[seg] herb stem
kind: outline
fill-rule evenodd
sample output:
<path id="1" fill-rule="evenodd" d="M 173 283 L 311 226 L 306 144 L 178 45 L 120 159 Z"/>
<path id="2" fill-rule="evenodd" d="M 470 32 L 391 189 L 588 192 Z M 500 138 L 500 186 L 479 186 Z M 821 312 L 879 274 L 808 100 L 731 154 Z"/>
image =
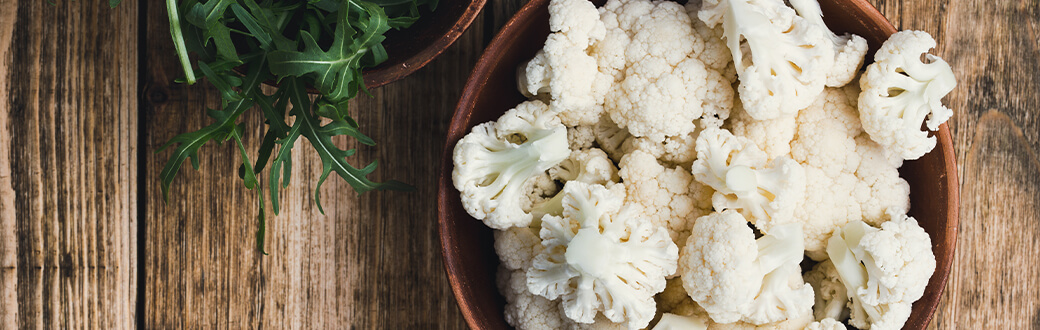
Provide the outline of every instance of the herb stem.
<path id="1" fill-rule="evenodd" d="M 196 79 L 190 63 L 183 36 L 180 26 L 180 22 L 176 0 L 166 0 L 167 10 L 170 26 L 170 32 L 179 59 L 182 67 L 185 73 L 185 82 L 190 85 L 194 84 Z"/>

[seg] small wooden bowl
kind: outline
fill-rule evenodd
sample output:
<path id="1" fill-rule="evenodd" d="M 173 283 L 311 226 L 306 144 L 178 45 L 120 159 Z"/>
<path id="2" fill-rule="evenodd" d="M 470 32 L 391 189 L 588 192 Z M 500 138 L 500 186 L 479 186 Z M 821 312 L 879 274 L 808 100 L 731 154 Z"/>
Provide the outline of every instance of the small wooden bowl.
<path id="1" fill-rule="evenodd" d="M 437 8 L 433 13 L 424 8 L 420 8 L 422 15 L 411 27 L 399 31 L 393 30 L 387 32 L 387 38 L 383 43 L 389 57 L 386 61 L 375 67 L 363 70 L 364 81 L 367 88 L 373 88 L 385 85 L 405 77 L 427 64 L 449 47 L 469 26 L 479 13 L 487 0 L 440 0 Z"/>
<path id="2" fill-rule="evenodd" d="M 541 47 L 548 33 L 548 0 L 530 0 L 501 30 L 482 55 L 466 85 L 450 125 L 442 160 L 438 191 L 438 209 L 439 229 L 445 267 L 459 306 L 470 327 L 476 329 L 509 329 L 503 318 L 504 299 L 499 295 L 494 282 L 498 260 L 493 248 L 492 230 L 468 215 L 464 210 L 451 180 L 453 147 L 476 124 L 495 119 L 525 98 L 516 90 L 516 66 L 534 55 Z M 937 133 L 938 145 L 932 152 L 918 160 L 905 162 L 900 172 L 910 185 L 911 214 L 931 236 L 937 264 L 923 297 L 913 305 L 912 314 L 903 329 L 924 329 L 933 315 L 946 284 L 953 260 L 958 223 L 958 182 L 952 140 L 948 126 L 944 124 Z M 820 0 L 827 24 L 836 31 L 854 33 L 864 37 L 871 47 L 870 55 L 896 30 L 877 10 L 864 0 Z"/>

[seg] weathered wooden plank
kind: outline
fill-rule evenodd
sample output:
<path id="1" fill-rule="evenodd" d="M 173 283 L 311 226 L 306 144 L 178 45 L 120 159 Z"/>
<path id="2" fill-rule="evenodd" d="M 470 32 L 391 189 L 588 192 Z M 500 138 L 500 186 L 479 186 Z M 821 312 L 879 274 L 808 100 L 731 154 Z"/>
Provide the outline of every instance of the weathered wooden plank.
<path id="1" fill-rule="evenodd" d="M 136 267 L 132 252 L 136 231 L 137 80 L 136 76 L 137 54 L 136 3 L 127 3 L 114 10 L 101 3 L 81 1 L 57 4 L 4 1 L 0 8 L 0 182 L 0 319 L 0 328 L 131 328 L 135 317 Z"/>
<path id="2" fill-rule="evenodd" d="M 145 229 L 144 246 L 144 327 L 150 329 L 190 328 L 197 329 L 256 328 L 259 308 L 257 285 L 262 280 L 258 272 L 261 261 L 251 238 L 255 230 L 256 205 L 254 195 L 244 188 L 237 176 L 237 152 L 233 143 L 206 145 L 200 152 L 200 171 L 194 171 L 189 163 L 184 164 L 173 183 L 168 202 L 164 202 L 159 185 L 159 174 L 172 150 L 154 153 L 163 143 L 177 134 L 197 130 L 210 122 L 204 111 L 219 107 L 219 93 L 206 87 L 204 83 L 191 86 L 173 83 L 183 75 L 171 43 L 165 5 L 148 3 L 146 13 L 143 76 L 145 87 L 142 117 L 145 133 L 142 145 L 147 155 L 142 164 L 142 181 Z M 244 139 L 251 148 L 258 146 L 260 132 L 249 128 Z M 247 127 L 259 127 L 258 117 L 247 117 Z"/>
<path id="3" fill-rule="evenodd" d="M 479 21 L 438 59 L 405 80 L 372 91 L 375 97 L 361 96 L 350 104 L 363 131 L 379 143 L 379 147 L 362 147 L 350 161 L 356 165 L 381 160 L 373 179 L 396 179 L 416 185 L 416 192 L 373 192 L 359 197 L 349 186 L 333 175 L 322 187 L 321 198 L 326 214 L 321 216 L 313 202 L 313 188 L 321 170 L 320 159 L 305 140 L 300 139 L 294 152 L 292 183 L 282 194 L 282 214 L 267 218 L 267 256 L 259 256 L 254 245 L 256 199 L 236 178 L 238 152 L 233 145 L 207 146 L 200 152 L 201 172 L 184 166 L 175 180 L 169 203 L 163 203 L 157 175 L 170 152 L 148 153 L 145 172 L 146 207 L 145 324 L 147 328 L 224 328 L 261 327 L 284 328 L 461 328 L 465 326 L 446 281 L 436 233 L 434 181 L 446 127 L 464 83 L 484 44 Z M 163 7 L 148 6 L 145 126 L 147 135 L 143 146 L 151 152 L 175 134 L 201 128 L 207 120 L 202 109 L 217 106 L 218 93 L 201 85 L 188 87 L 171 83 L 180 70 L 172 55 Z M 253 149 L 260 143 L 259 116 L 246 116 L 246 145 Z M 359 147 L 346 139 L 335 140 L 341 147 Z"/>
<path id="4" fill-rule="evenodd" d="M 944 296 L 930 328 L 954 329 L 965 328 L 994 328 L 1011 329 L 1040 328 L 1040 289 L 1036 263 L 1040 251 L 1038 218 L 1040 202 L 1037 151 L 1040 146 L 1040 125 L 1035 108 L 1040 101 L 1040 65 L 1035 56 L 1039 51 L 1040 1 L 907 1 L 873 0 L 877 7 L 900 29 L 924 30 L 936 36 L 939 46 L 937 52 L 953 66 L 959 85 L 947 99 L 947 104 L 957 112 L 949 123 L 954 139 L 961 182 L 961 204 L 959 235 L 956 258 Z"/>

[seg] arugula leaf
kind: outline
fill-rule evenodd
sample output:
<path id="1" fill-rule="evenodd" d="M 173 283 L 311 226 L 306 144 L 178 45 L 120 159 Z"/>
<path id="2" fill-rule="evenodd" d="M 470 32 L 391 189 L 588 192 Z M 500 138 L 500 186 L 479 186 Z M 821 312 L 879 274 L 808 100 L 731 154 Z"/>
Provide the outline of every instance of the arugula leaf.
<path id="1" fill-rule="evenodd" d="M 372 3 L 353 0 L 345 0 L 339 9 L 334 41 L 328 51 L 322 50 L 311 33 L 300 31 L 300 37 L 304 45 L 304 51 L 277 50 L 269 54 L 271 72 L 280 76 L 308 76 L 313 79 L 314 84 L 328 100 L 335 102 L 352 98 L 363 85 L 361 74 L 362 61 L 367 51 L 385 39 L 384 33 L 389 29 L 388 18 L 380 7 Z"/>
<path id="2" fill-rule="evenodd" d="M 205 28 L 206 34 L 202 40 L 204 45 L 211 39 L 216 46 L 218 54 L 227 60 L 235 62 L 241 62 L 238 57 L 236 50 L 231 38 L 231 29 L 221 22 L 226 10 L 230 5 L 235 3 L 236 0 L 209 0 L 204 3 L 196 3 L 185 17 L 187 21 L 199 27 Z"/>
<path id="3" fill-rule="evenodd" d="M 356 168 L 346 162 L 345 157 L 350 157 L 355 153 L 354 149 L 344 150 L 338 148 L 331 140 L 333 136 L 346 134 L 352 130 L 345 121 L 330 123 L 319 127 L 318 118 L 306 113 L 303 108 L 295 108 L 291 111 L 298 121 L 302 123 L 301 128 L 302 135 L 306 137 L 322 159 L 323 169 L 315 188 L 314 198 L 320 212 L 324 213 L 320 200 L 320 187 L 333 170 L 360 194 L 373 190 L 414 190 L 409 185 L 393 180 L 381 183 L 371 181 L 365 177 L 376 169 L 377 160 L 361 169 Z"/>
<path id="4" fill-rule="evenodd" d="M 279 193 L 289 185 L 292 169 L 292 150 L 302 136 L 322 159 L 323 170 L 315 186 L 314 198 L 319 210 L 324 213 L 320 200 L 320 187 L 333 171 L 360 194 L 372 190 L 412 190 L 411 186 L 397 181 L 375 182 L 366 177 L 376 169 L 377 161 L 358 169 L 345 160 L 356 153 L 354 149 L 342 150 L 332 142 L 334 136 L 347 135 L 364 145 L 375 146 L 375 141 L 362 133 L 358 124 L 349 114 L 349 101 L 360 91 L 368 92 L 363 81 L 362 70 L 380 64 L 389 57 L 382 43 L 388 30 L 406 28 L 418 20 L 420 7 L 436 8 L 436 0 L 168 0 L 166 5 L 174 47 L 185 76 L 177 81 L 194 84 L 198 72 L 221 93 L 220 109 L 207 109 L 212 122 L 199 130 L 178 135 L 168 141 L 157 152 L 176 146 L 160 175 L 163 198 L 167 201 L 173 179 L 185 161 L 190 160 L 195 169 L 199 168 L 198 151 L 208 142 L 234 140 L 240 159 L 238 175 L 247 189 L 256 190 L 258 211 L 257 247 L 263 254 L 266 215 L 264 189 L 261 178 L 267 169 L 272 209 L 279 214 Z M 266 128 L 254 163 L 243 141 L 247 127 L 238 118 L 255 107 L 263 115 Z M 267 96 L 259 87 L 265 80 L 278 82 L 273 93 Z M 315 97 L 307 95 L 308 87 L 315 87 L 321 94 Z M 287 121 L 286 115 L 294 117 L 291 126 Z M 110 0 L 112 6 L 120 0 Z"/>

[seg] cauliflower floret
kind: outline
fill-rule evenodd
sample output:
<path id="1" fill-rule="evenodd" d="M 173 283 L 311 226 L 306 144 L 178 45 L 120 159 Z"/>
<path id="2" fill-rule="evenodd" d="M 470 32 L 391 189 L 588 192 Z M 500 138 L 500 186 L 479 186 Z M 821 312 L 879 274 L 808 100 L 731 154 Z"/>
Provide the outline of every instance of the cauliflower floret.
<path id="1" fill-rule="evenodd" d="M 831 318 L 827 318 L 820 321 L 811 323 L 811 324 L 805 327 L 805 330 L 846 330 L 845 325 Z"/>
<path id="2" fill-rule="evenodd" d="M 828 319 L 844 319 L 848 317 L 849 313 L 845 306 L 849 298 L 847 290 L 840 280 L 838 273 L 830 259 L 817 264 L 812 270 L 803 275 L 803 279 L 812 286 L 815 293 L 816 300 L 813 308 L 813 313 L 815 320 L 824 321 Z"/>
<path id="3" fill-rule="evenodd" d="M 853 196 L 859 180 L 855 174 L 861 160 L 860 154 L 856 153 L 856 142 L 854 138 L 861 132 L 854 108 L 849 106 L 844 93 L 837 89 L 828 88 L 820 96 L 814 104 L 799 113 L 797 120 L 798 126 L 795 138 L 792 143 L 791 157 L 804 166 L 806 174 L 806 192 L 803 202 L 794 212 L 794 220 L 802 224 L 805 236 L 805 247 L 808 255 L 815 260 L 825 260 L 826 242 L 834 228 L 842 226 L 849 221 L 861 217 L 860 208 Z"/>
<path id="4" fill-rule="evenodd" d="M 748 115 L 739 102 L 735 102 L 733 114 L 728 123 L 729 130 L 736 136 L 745 138 L 751 141 L 766 154 L 769 161 L 779 157 L 789 155 L 791 149 L 790 144 L 794 138 L 797 127 L 796 115 L 782 115 L 774 119 L 762 120 L 757 120 Z"/>
<path id="5" fill-rule="evenodd" d="M 601 104 L 613 77 L 600 73 L 596 59 L 587 53 L 589 46 L 604 38 L 606 30 L 599 18 L 599 12 L 592 3 L 584 0 L 554 0 L 549 3 L 551 33 L 547 38 L 543 48 L 533 59 L 520 67 L 518 77 L 518 87 L 523 94 L 529 97 L 543 96 L 549 94 L 551 110 L 559 113 L 560 121 L 569 126 L 594 124 L 603 111 Z"/>
<path id="6" fill-rule="evenodd" d="M 494 248 L 500 259 L 501 265 L 510 270 L 522 270 L 526 271 L 530 266 L 535 256 L 540 253 L 543 249 L 539 235 L 539 228 L 523 227 L 512 227 L 505 230 L 494 230 Z"/>
<path id="7" fill-rule="evenodd" d="M 840 36 L 836 34 L 828 28 L 823 20 L 823 13 L 817 0 L 789 0 L 791 5 L 806 21 L 819 27 L 833 44 L 834 56 L 833 64 L 826 74 L 826 87 L 839 87 L 847 84 L 854 79 L 859 70 L 868 49 L 866 40 L 860 36 L 847 33 Z"/>
<path id="8" fill-rule="evenodd" d="M 853 103 L 843 89 L 827 88 L 811 106 L 800 112 L 796 120 L 798 127 L 792 145 L 791 157 L 803 165 L 806 173 L 806 192 L 802 205 L 795 210 L 794 219 L 804 225 L 807 255 L 816 260 L 825 260 L 826 242 L 834 228 L 842 226 L 853 220 L 863 220 L 876 225 L 889 219 L 884 213 L 890 209 L 900 212 L 909 208 L 909 185 L 897 174 L 901 161 L 884 155 L 877 144 L 862 137 L 863 133 Z"/>
<path id="9" fill-rule="evenodd" d="M 654 142 L 644 137 L 628 139 L 622 149 L 630 152 L 638 149 L 649 153 L 659 160 L 669 164 L 687 168 L 696 157 L 696 140 L 701 129 L 695 129 L 695 131 L 684 135 L 667 137 L 664 141 L 658 142 Z"/>
<path id="10" fill-rule="evenodd" d="M 932 150 L 937 142 L 920 128 L 927 115 L 926 127 L 933 132 L 954 114 L 951 110 L 942 105 L 941 99 L 956 87 L 956 79 L 949 64 L 940 58 L 926 52 L 937 44 L 930 35 L 921 31 L 903 31 L 892 35 L 875 54 L 875 62 L 868 66 L 860 81 L 862 92 L 859 98 L 859 108 L 864 130 L 876 141 L 889 151 L 905 159 L 917 159 Z M 923 53 L 927 62 L 920 60 Z"/>
<path id="11" fill-rule="evenodd" d="M 671 242 L 665 229 L 638 218 L 631 212 L 621 210 L 624 197 L 623 185 L 614 185 L 612 189 L 572 180 L 563 187 L 564 212 L 562 217 L 548 215 L 543 217 L 540 235 L 544 249 L 535 259 L 527 274 L 527 285 L 531 292 L 551 300 L 562 298 L 561 304 L 567 318 L 580 323 L 592 323 L 599 312 L 612 322 L 622 323 L 631 328 L 645 327 L 654 316 L 656 308 L 652 296 L 665 288 L 665 276 L 674 273 L 679 249 Z"/>
<path id="12" fill-rule="evenodd" d="M 856 153 L 862 157 L 856 175 L 859 180 L 853 192 L 854 199 L 860 204 L 862 220 L 874 226 L 879 226 L 883 222 L 888 220 L 887 212 L 904 214 L 909 210 L 910 204 L 909 200 L 910 186 L 899 174 L 898 169 L 902 163 L 902 159 L 895 157 L 888 157 L 881 146 L 873 141 L 865 134 L 861 134 L 856 139 Z"/>
<path id="13" fill-rule="evenodd" d="M 785 114 L 790 115 L 810 105 L 823 88 L 826 75 L 834 59 L 831 43 L 822 29 L 798 16 L 780 0 L 705 0 L 697 16 L 711 28 L 723 22 L 724 35 L 739 78 L 738 95 L 749 116 L 760 120 L 776 118 Z"/>
<path id="14" fill-rule="evenodd" d="M 559 301 L 554 301 L 531 293 L 527 287 L 527 279 L 524 270 L 511 270 L 499 266 L 496 280 L 499 291 L 504 297 L 506 301 L 504 317 L 507 323 L 519 330 L 563 329 L 568 322 L 561 313 Z"/>
<path id="15" fill-rule="evenodd" d="M 608 154 L 612 161 L 619 162 L 624 155 L 628 152 L 631 144 L 630 140 L 635 139 L 627 130 L 619 127 L 607 116 L 603 116 L 595 126 L 593 131 L 597 145 Z"/>
<path id="16" fill-rule="evenodd" d="M 562 162 L 549 170 L 549 174 L 552 179 L 563 181 L 580 181 L 585 183 L 606 185 L 610 183 L 615 183 L 619 181 L 617 169 L 604 151 L 597 148 L 586 149 L 572 152 L 570 156 Z"/>
<path id="17" fill-rule="evenodd" d="M 716 114 L 723 113 L 727 116 L 732 106 L 733 92 L 728 82 L 717 72 L 706 67 L 697 58 L 688 58 L 675 65 L 670 65 L 662 58 L 648 56 L 626 69 L 624 80 L 612 88 L 605 101 L 606 110 L 612 120 L 635 136 L 646 137 L 655 142 L 663 141 L 668 136 L 684 135 L 693 132 L 696 126 L 694 122 L 706 113 Z"/>
<path id="18" fill-rule="evenodd" d="M 698 13 L 701 8 L 701 1 L 697 0 L 687 2 L 684 7 L 692 22 L 695 34 L 703 43 L 703 49 L 695 48 L 694 53 L 696 53 L 697 57 L 709 67 L 719 72 L 731 83 L 736 82 L 736 72 L 732 57 L 723 38 L 724 34 L 724 28 L 720 25 L 710 27 L 698 18 Z"/>
<path id="19" fill-rule="evenodd" d="M 602 45 L 593 46 L 593 54 L 599 61 L 601 71 L 613 76 L 615 82 L 605 100 L 606 111 L 617 125 L 640 137 L 646 136 L 655 142 L 660 142 L 667 136 L 683 135 L 694 130 L 694 121 L 704 114 L 726 117 L 732 105 L 733 91 L 728 81 L 715 70 L 708 67 L 694 55 L 704 48 L 704 43 L 695 35 L 690 19 L 681 5 L 667 1 L 629 1 L 613 0 L 606 3 L 601 10 L 601 17 L 607 29 L 607 36 Z"/>
<path id="20" fill-rule="evenodd" d="M 568 141 L 570 149 L 575 151 L 592 148 L 595 141 L 594 125 L 580 125 L 582 126 L 567 127 Z"/>
<path id="21" fill-rule="evenodd" d="M 810 285 L 802 283 L 799 265 L 803 250 L 799 225 L 791 224 L 774 227 L 772 231 L 756 241 L 755 235 L 741 214 L 731 210 L 715 213 L 698 219 L 680 257 L 679 270 L 684 286 L 690 297 L 706 310 L 713 321 L 720 323 L 730 323 L 738 320 L 759 325 L 812 315 L 813 293 Z"/>
<path id="22" fill-rule="evenodd" d="M 627 195 L 626 204 L 643 215 L 650 223 L 667 228 L 669 235 L 676 244 L 682 244 L 689 234 L 695 220 L 699 217 L 710 213 L 711 209 L 710 199 L 711 191 L 696 183 L 690 173 L 682 168 L 672 168 L 661 165 L 654 156 L 641 150 L 635 150 L 624 157 L 621 161 L 619 174 L 625 184 Z"/>
<path id="23" fill-rule="evenodd" d="M 739 210 L 764 232 L 768 233 L 772 227 L 789 222 L 797 204 L 805 193 L 805 173 L 801 165 L 786 157 L 777 158 L 767 166 L 766 155 L 748 140 L 734 136 L 724 129 L 707 128 L 699 135 L 697 143 L 697 159 L 692 166 L 692 174 L 700 181 L 716 190 L 711 202 L 716 210 L 729 209 Z"/>
<path id="24" fill-rule="evenodd" d="M 714 321 L 708 316 L 707 312 L 690 298 L 683 287 L 681 277 L 669 279 L 665 291 L 657 295 L 658 307 L 658 312 L 662 314 L 660 318 L 663 322 L 665 313 L 689 319 L 706 325 L 706 329 L 715 330 L 801 330 L 814 320 L 811 314 L 778 322 L 759 325 L 743 322 L 739 322 L 721 324 Z"/>
<path id="25" fill-rule="evenodd" d="M 495 122 L 489 122 L 478 125 L 457 143 L 453 152 L 453 184 L 461 192 L 461 202 L 468 213 L 494 229 L 503 229 L 515 226 L 528 226 L 533 216 L 522 208 L 523 200 L 529 200 L 530 187 L 525 183 L 532 178 L 538 176 L 568 157 L 566 129 L 541 101 L 527 101 L 508 111 Z"/>
<path id="26" fill-rule="evenodd" d="M 909 317 L 912 303 L 921 298 L 935 267 L 935 260 L 929 236 L 918 224 L 914 218 L 892 213 L 890 221 L 883 223 L 879 229 L 860 221 L 851 222 L 839 230 L 829 239 L 827 253 L 833 262 L 839 277 L 852 297 L 850 324 L 862 329 L 900 329 Z"/>
<path id="27" fill-rule="evenodd" d="M 554 167 L 549 169 L 547 174 L 538 176 L 530 181 L 536 183 L 530 194 L 532 202 L 528 208 L 526 202 L 523 209 L 533 216 L 532 226 L 538 226 L 541 218 L 546 214 L 560 216 L 563 210 L 562 200 L 564 196 L 560 193 L 556 182 L 579 181 L 591 184 L 609 185 L 620 181 L 617 169 L 604 152 L 600 149 L 593 148 L 573 151 L 569 157 Z"/>

